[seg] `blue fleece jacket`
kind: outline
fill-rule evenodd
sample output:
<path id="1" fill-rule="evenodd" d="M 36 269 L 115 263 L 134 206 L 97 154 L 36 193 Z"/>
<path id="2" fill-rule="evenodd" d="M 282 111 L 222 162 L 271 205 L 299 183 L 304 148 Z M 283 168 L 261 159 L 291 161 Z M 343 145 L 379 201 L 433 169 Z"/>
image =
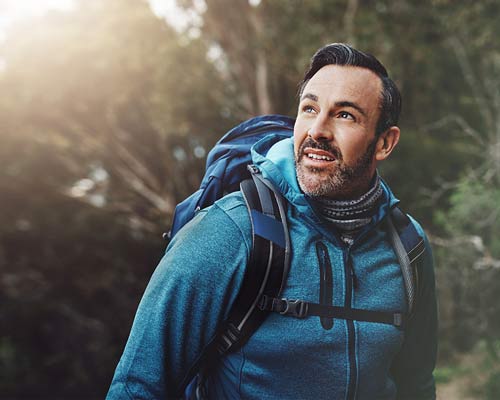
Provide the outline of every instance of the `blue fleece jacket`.
<path id="1" fill-rule="evenodd" d="M 437 321 L 432 254 L 426 239 L 426 253 L 421 263 L 417 311 L 404 330 L 385 324 L 337 319 L 331 324 L 322 324 L 319 317 L 297 319 L 272 313 L 241 349 L 225 357 L 216 365 L 210 366 L 207 388 L 210 399 L 435 399 L 433 372 L 436 357 Z M 109 390 L 107 399 L 162 399 L 179 397 L 194 365 L 228 314 L 240 287 L 251 249 L 251 228 L 247 210 L 241 195 L 237 192 L 227 196 L 201 212 L 174 237 L 151 279 L 139 306 L 128 341 Z M 320 271 L 319 246 L 330 262 L 333 279 L 333 305 L 381 311 L 406 311 L 407 306 L 401 270 L 381 221 L 398 202 L 384 183 L 385 200 L 370 224 L 360 233 L 351 246 L 344 245 L 337 234 L 317 216 L 298 186 L 293 159 L 293 143 L 289 138 L 276 143 L 271 137 L 257 143 L 252 150 L 253 160 L 264 176 L 276 185 L 289 202 L 287 214 L 292 246 L 291 267 L 283 297 L 319 303 Z M 420 226 L 413 221 L 420 234 L 424 235 Z"/>

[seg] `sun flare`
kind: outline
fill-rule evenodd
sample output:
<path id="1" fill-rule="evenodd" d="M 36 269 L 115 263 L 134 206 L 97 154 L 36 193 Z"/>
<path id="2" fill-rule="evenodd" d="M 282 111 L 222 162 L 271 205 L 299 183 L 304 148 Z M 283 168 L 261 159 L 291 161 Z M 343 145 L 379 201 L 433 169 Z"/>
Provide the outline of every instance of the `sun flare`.
<path id="1" fill-rule="evenodd" d="M 65 10 L 70 10 L 74 5 L 74 0 L 5 0 L 0 3 L 0 34 L 12 23 L 18 20 L 41 15 L 52 9 Z"/>

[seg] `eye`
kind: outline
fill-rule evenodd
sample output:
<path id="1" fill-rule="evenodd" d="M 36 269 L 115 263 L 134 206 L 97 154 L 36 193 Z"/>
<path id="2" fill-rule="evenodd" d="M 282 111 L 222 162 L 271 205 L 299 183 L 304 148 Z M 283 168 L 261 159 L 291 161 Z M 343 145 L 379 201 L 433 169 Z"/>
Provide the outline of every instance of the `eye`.
<path id="1" fill-rule="evenodd" d="M 302 107 L 302 111 L 305 113 L 314 113 L 315 111 L 315 110 L 311 105 L 307 105 L 307 104 Z"/>
<path id="2" fill-rule="evenodd" d="M 344 119 L 355 120 L 354 116 L 350 113 L 345 111 L 342 111 L 338 113 L 338 117 L 342 119 Z"/>

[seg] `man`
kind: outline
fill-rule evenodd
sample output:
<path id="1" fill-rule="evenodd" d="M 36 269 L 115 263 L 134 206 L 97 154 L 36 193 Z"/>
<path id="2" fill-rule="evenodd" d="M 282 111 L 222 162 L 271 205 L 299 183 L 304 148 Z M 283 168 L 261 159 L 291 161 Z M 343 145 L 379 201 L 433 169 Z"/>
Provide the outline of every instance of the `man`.
<path id="1" fill-rule="evenodd" d="M 253 160 L 264 176 L 274 184 L 288 201 L 287 217 L 292 245 L 291 267 L 282 297 L 317 302 L 323 290 L 331 291 L 331 305 L 382 311 L 407 310 L 404 285 L 400 266 L 383 223 L 390 210 L 398 201 L 377 174 L 377 164 L 388 157 L 398 143 L 400 131 L 397 125 L 400 109 L 400 94 L 383 66 L 373 57 L 343 44 L 332 44 L 320 49 L 315 55 L 302 83 L 293 140 L 263 139 L 253 147 Z M 209 367 L 205 387 L 209 399 L 435 399 L 435 389 L 432 374 L 436 356 L 436 304 L 431 251 L 426 241 L 427 251 L 422 259 L 417 308 L 405 329 L 382 323 L 314 317 L 298 319 L 272 313 L 241 349 L 227 355 Z M 118 366 L 108 395 L 109 399 L 154 399 L 179 397 L 198 366 L 197 361 L 227 315 L 240 288 L 251 248 L 251 224 L 241 193 L 226 196 L 201 212 L 174 237 L 150 282 L 139 307 L 126 348 Z M 424 236 L 422 229 L 413 221 L 420 234 Z"/>

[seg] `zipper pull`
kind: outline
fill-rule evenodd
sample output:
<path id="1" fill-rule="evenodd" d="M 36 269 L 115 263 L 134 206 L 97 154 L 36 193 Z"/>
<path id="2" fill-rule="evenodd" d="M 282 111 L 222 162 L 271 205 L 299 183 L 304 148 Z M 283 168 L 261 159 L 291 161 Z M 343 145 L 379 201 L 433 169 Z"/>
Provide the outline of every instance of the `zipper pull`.
<path id="1" fill-rule="evenodd" d="M 358 281 L 353 267 L 351 263 L 350 273 L 351 275 L 352 284 L 354 289 L 357 289 L 358 285 Z"/>

